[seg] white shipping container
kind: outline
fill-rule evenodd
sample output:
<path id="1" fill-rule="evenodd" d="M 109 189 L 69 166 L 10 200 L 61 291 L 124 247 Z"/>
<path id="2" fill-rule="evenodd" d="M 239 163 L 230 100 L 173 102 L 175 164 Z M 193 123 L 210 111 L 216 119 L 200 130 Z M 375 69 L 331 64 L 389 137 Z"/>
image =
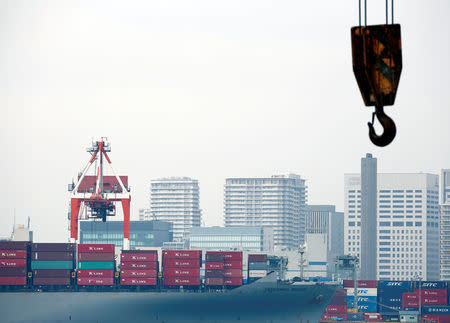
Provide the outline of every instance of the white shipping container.
<path id="1" fill-rule="evenodd" d="M 258 277 L 265 277 L 267 275 L 267 271 L 265 270 L 250 270 L 249 273 L 249 277 L 253 277 L 251 278 Z"/>
<path id="2" fill-rule="evenodd" d="M 358 296 L 377 296 L 377 288 L 358 288 Z M 354 295 L 354 288 L 347 288 L 347 296 L 351 296 Z"/>

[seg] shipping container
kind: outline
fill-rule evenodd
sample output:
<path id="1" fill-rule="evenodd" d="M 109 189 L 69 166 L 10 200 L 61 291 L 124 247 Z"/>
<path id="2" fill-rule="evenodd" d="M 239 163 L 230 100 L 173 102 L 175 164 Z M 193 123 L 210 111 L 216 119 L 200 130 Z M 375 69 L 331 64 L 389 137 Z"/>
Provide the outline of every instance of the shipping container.
<path id="1" fill-rule="evenodd" d="M 402 303 L 402 308 L 416 308 L 416 310 L 419 306 L 419 301 L 418 299 L 416 300 L 403 300 Z"/>
<path id="2" fill-rule="evenodd" d="M 404 289 L 411 290 L 412 286 L 412 282 L 410 281 L 378 281 L 378 288 L 383 291 L 383 290 L 387 290 L 392 289 L 397 290 Z"/>
<path id="3" fill-rule="evenodd" d="M 51 278 L 49 277 L 58 278 L 62 278 L 71 277 L 72 273 L 72 269 L 36 269 L 34 270 L 33 270 L 32 274 L 34 278 Z"/>
<path id="4" fill-rule="evenodd" d="M 167 286 L 196 286 L 200 285 L 200 277 L 193 277 L 195 276 L 189 277 L 183 277 L 165 276 L 163 279 L 163 284 Z"/>
<path id="5" fill-rule="evenodd" d="M 428 296 L 432 296 L 447 297 L 447 289 L 421 289 L 421 296 L 427 297 Z M 419 292 L 419 290 L 414 291 L 418 294 Z"/>
<path id="6" fill-rule="evenodd" d="M 26 241 L 0 241 L 0 250 L 27 250 L 30 245 L 30 242 Z"/>
<path id="7" fill-rule="evenodd" d="M 19 276 L 26 275 L 27 271 L 27 268 L 25 267 L 0 267 L 0 276 Z"/>
<path id="8" fill-rule="evenodd" d="M 120 284 L 123 285 L 134 285 L 149 286 L 153 286 L 157 285 L 157 278 L 155 277 L 143 277 L 139 278 L 125 277 L 121 277 Z"/>
<path id="9" fill-rule="evenodd" d="M 196 259 L 200 260 L 202 256 L 202 251 L 200 250 L 163 250 L 162 254 L 164 259 Z"/>
<path id="10" fill-rule="evenodd" d="M 254 277 L 258 278 L 265 277 L 267 275 L 267 271 L 265 270 L 249 270 L 248 276 L 250 277 Z"/>
<path id="11" fill-rule="evenodd" d="M 420 284 L 421 285 L 421 289 L 447 289 L 448 287 L 448 282 L 444 281 L 422 281 Z M 419 288 L 419 282 L 413 282 L 412 284 L 414 288 L 418 289 Z"/>
<path id="12" fill-rule="evenodd" d="M 78 262 L 78 269 L 109 269 L 114 270 L 115 268 L 114 262 L 112 261 L 107 262 L 107 261 L 102 262 L 100 261 L 85 261 L 81 262 Z"/>
<path id="13" fill-rule="evenodd" d="M 331 313 L 333 314 L 324 313 L 321 317 L 321 321 L 335 321 L 342 320 L 346 321 L 347 319 L 347 313 Z"/>
<path id="14" fill-rule="evenodd" d="M 31 261 L 31 269 L 73 269 L 74 267 L 74 262 L 70 260 L 56 260 L 52 261 L 40 260 L 35 260 Z"/>
<path id="15" fill-rule="evenodd" d="M 205 280 L 205 284 L 208 286 L 220 286 L 224 285 L 224 279 L 222 278 L 206 278 Z"/>
<path id="16" fill-rule="evenodd" d="M 156 262 L 122 262 L 120 265 L 120 269 L 131 269 L 150 270 L 157 270 L 158 268 L 158 263 Z"/>
<path id="17" fill-rule="evenodd" d="M 80 285 L 113 285 L 114 283 L 114 278 L 110 277 L 99 277 L 95 278 L 91 277 L 78 277 L 77 280 L 77 284 Z"/>
<path id="18" fill-rule="evenodd" d="M 223 276 L 226 277 L 242 278 L 242 273 L 243 275 L 242 269 L 225 269 L 223 272 Z"/>
<path id="19" fill-rule="evenodd" d="M 378 282 L 379 281 L 373 280 L 358 280 L 357 283 L 358 288 L 377 288 Z M 352 280 L 344 280 L 343 283 L 343 287 L 346 288 L 353 288 L 354 286 L 354 281 Z"/>
<path id="20" fill-rule="evenodd" d="M 89 253 L 93 252 L 98 253 L 113 253 L 115 252 L 115 248 L 114 244 L 79 244 L 78 247 L 78 253 Z"/>
<path id="21" fill-rule="evenodd" d="M 249 254 L 248 257 L 248 262 L 267 262 L 267 255 L 265 254 Z"/>
<path id="22" fill-rule="evenodd" d="M 74 260 L 74 254 L 76 254 L 72 251 L 67 252 L 49 252 L 45 251 L 47 252 L 32 252 L 31 259 L 34 260 Z"/>
<path id="23" fill-rule="evenodd" d="M 227 262 L 227 261 L 240 260 L 242 261 L 243 257 L 243 255 L 242 251 L 209 251 L 206 253 L 211 254 L 220 254 L 224 256 L 224 261 Z"/>
<path id="24" fill-rule="evenodd" d="M 232 260 L 228 261 L 225 261 L 224 264 L 224 268 L 227 269 L 242 269 L 243 267 L 242 260 Z"/>
<path id="25" fill-rule="evenodd" d="M 146 262 L 157 261 L 158 259 L 158 255 L 155 253 L 143 254 L 145 253 L 137 254 L 133 254 L 129 253 L 131 254 L 122 254 L 121 257 L 121 261 L 123 262 L 127 261 L 140 262 Z"/>
<path id="26" fill-rule="evenodd" d="M 7 268 L 8 268 L 15 267 L 13 268 L 22 267 L 26 267 L 27 265 L 27 260 L 25 259 L 0 259 L 0 267 Z"/>
<path id="27" fill-rule="evenodd" d="M 71 251 L 75 251 L 75 244 L 71 243 L 32 243 L 31 246 L 31 251 L 34 252 L 40 252 L 51 251 L 56 252 L 61 251 L 59 252 Z"/>
<path id="28" fill-rule="evenodd" d="M 92 277 L 90 278 L 101 277 L 99 278 L 105 277 L 110 278 L 114 276 L 114 270 L 108 269 L 110 270 L 90 269 L 78 269 L 77 272 L 77 277 Z"/>
<path id="29" fill-rule="evenodd" d="M 222 262 L 206 262 L 205 265 L 205 269 L 224 270 L 224 263 Z"/>
<path id="30" fill-rule="evenodd" d="M 418 291 L 417 293 L 415 292 L 411 292 L 413 293 L 403 293 L 402 296 L 402 302 L 408 300 L 417 300 L 419 299 L 419 295 Z"/>
<path id="31" fill-rule="evenodd" d="M 228 278 L 224 278 L 224 285 L 227 286 L 241 286 L 243 283 L 242 278 L 234 277 L 226 277 Z"/>
<path id="32" fill-rule="evenodd" d="M 432 315 L 441 314 L 450 314 L 450 306 L 423 306 L 422 309 L 422 314 L 434 314 Z"/>
<path id="33" fill-rule="evenodd" d="M 267 270 L 268 267 L 266 262 L 251 262 L 249 263 L 248 264 L 248 269 L 251 270 Z"/>
<path id="34" fill-rule="evenodd" d="M 350 321 L 364 321 L 364 313 L 347 313 L 347 320 Z M 351 287 L 353 287 L 352 285 Z"/>
<path id="35" fill-rule="evenodd" d="M 170 259 L 165 258 L 163 261 L 163 268 L 176 267 L 190 267 L 188 268 L 200 267 L 201 263 L 200 259 Z"/>
<path id="36" fill-rule="evenodd" d="M 381 322 L 382 320 L 382 315 L 379 313 L 365 313 L 364 318 L 366 322 Z"/>
<path id="37" fill-rule="evenodd" d="M 71 285 L 71 278 L 69 277 L 35 277 L 33 280 L 33 285 Z"/>
<path id="38" fill-rule="evenodd" d="M 159 252 L 156 250 L 140 250 L 134 249 L 136 250 L 122 250 L 121 253 L 124 254 L 138 254 L 142 253 L 147 254 L 156 254 Z"/>
<path id="39" fill-rule="evenodd" d="M 426 297 L 422 297 L 421 300 L 421 304 L 424 305 L 447 305 L 447 297 L 432 296 L 428 296 Z"/>
<path id="40" fill-rule="evenodd" d="M 163 276 L 177 276 L 181 277 L 188 276 L 200 276 L 200 268 L 164 268 L 163 274 L 165 275 Z"/>
<path id="41" fill-rule="evenodd" d="M 223 270 L 205 269 L 205 277 L 208 278 L 223 278 L 224 276 L 224 270 Z"/>
<path id="42" fill-rule="evenodd" d="M 206 252 L 205 258 L 206 262 L 224 262 L 225 257 L 224 256 L 223 254 L 215 253 L 212 254 L 208 252 Z"/>
<path id="43" fill-rule="evenodd" d="M 393 314 L 395 315 L 382 315 L 382 321 L 385 322 L 398 322 L 400 321 L 399 316 L 398 314 Z"/>
<path id="44" fill-rule="evenodd" d="M 375 296 L 358 296 L 357 301 L 358 299 L 358 305 L 364 305 L 373 304 L 377 304 L 377 297 Z M 347 305 L 349 306 L 354 304 L 354 297 L 352 296 L 347 296 Z"/>
<path id="45" fill-rule="evenodd" d="M 358 312 L 376 312 L 378 307 L 376 303 L 367 303 L 359 305 L 358 306 Z"/>
<path id="46" fill-rule="evenodd" d="M 157 277 L 157 270 L 132 270 L 134 269 L 129 270 L 125 269 L 122 269 L 120 274 L 121 278 L 132 278 L 141 277 L 139 278 L 146 277 Z"/>
<path id="47" fill-rule="evenodd" d="M 358 296 L 377 296 L 377 288 L 358 288 L 357 290 Z M 351 296 L 354 295 L 354 289 L 352 288 L 348 288 L 347 291 L 347 296 Z"/>
<path id="48" fill-rule="evenodd" d="M 0 277 L 0 285 L 26 285 L 27 281 L 27 277 L 25 276 L 6 276 L 4 277 Z"/>
<path id="49" fill-rule="evenodd" d="M 334 313 L 346 313 L 347 311 L 347 305 L 328 305 L 325 310 L 325 313 L 329 314 Z"/>
<path id="50" fill-rule="evenodd" d="M 114 252 L 79 252 L 78 255 L 78 261 L 113 261 L 115 260 L 115 256 Z"/>
<path id="51" fill-rule="evenodd" d="M 26 259 L 27 257 L 27 250 L 0 250 L 0 259 Z"/>

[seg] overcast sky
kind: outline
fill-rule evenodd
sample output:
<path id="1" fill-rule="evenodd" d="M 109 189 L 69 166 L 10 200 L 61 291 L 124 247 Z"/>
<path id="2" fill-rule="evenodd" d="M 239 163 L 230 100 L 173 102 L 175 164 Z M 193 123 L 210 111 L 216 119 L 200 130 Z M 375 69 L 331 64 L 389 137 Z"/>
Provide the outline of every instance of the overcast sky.
<path id="1" fill-rule="evenodd" d="M 402 28 L 403 70 L 395 106 L 384 109 L 397 123 L 397 139 L 385 149 L 373 146 L 368 138 L 367 122 L 371 117 L 372 108 L 365 107 L 352 72 L 350 38 L 350 28 L 358 22 L 357 0 L 290 1 L 241 0 L 169 1 L 40 1 L 0 0 L 0 236 L 10 235 L 15 210 L 16 222 L 24 223 L 29 215 L 37 241 L 65 241 L 68 236 L 67 225 L 68 195 L 67 186 L 90 158 L 85 149 L 94 137 L 108 136 L 112 145 L 111 157 L 117 173 L 128 175 L 132 191 L 132 219 L 138 219 L 138 210 L 149 206 L 149 179 L 171 176 L 188 176 L 199 180 L 204 221 L 206 225 L 221 225 L 223 216 L 223 187 L 225 178 L 247 176 L 258 177 L 291 172 L 299 174 L 308 181 L 310 204 L 335 204 L 339 210 L 343 209 L 343 173 L 360 171 L 360 158 L 370 151 L 378 158 L 379 172 L 426 172 L 439 173 L 441 168 L 450 168 L 450 19 L 450 2 L 446 0 L 395 0 L 395 15 Z M 384 23 L 384 0 L 368 0 L 368 24 Z"/>

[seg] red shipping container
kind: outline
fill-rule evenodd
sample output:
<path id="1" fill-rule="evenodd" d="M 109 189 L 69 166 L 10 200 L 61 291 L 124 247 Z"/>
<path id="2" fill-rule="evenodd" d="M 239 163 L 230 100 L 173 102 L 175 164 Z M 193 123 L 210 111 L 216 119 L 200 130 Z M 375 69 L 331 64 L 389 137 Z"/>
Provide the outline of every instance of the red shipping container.
<path id="1" fill-rule="evenodd" d="M 78 252 L 85 253 L 95 252 L 98 253 L 114 253 L 115 249 L 114 244 L 79 244 L 78 247 Z"/>
<path id="2" fill-rule="evenodd" d="M 124 254 L 156 254 L 158 253 L 157 250 L 138 250 L 134 249 L 136 250 L 122 250 L 121 253 Z"/>
<path id="3" fill-rule="evenodd" d="M 41 278 L 65 278 L 69 277 L 70 278 L 72 274 L 72 270 L 68 269 L 37 269 L 33 270 L 33 277 L 36 278 L 36 277 Z"/>
<path id="4" fill-rule="evenodd" d="M 100 270 L 94 269 L 96 270 L 86 269 L 78 269 L 77 272 L 77 277 L 104 278 L 109 278 L 114 277 L 114 270 Z"/>
<path id="5" fill-rule="evenodd" d="M 32 243 L 31 246 L 31 251 L 34 252 L 46 252 L 44 251 L 56 252 L 75 251 L 75 244 L 73 243 Z"/>
<path id="6" fill-rule="evenodd" d="M 27 260 L 25 259 L 0 259 L 0 267 L 26 267 L 27 265 Z"/>
<path id="7" fill-rule="evenodd" d="M 166 259 L 174 259 L 172 258 L 178 259 L 182 258 L 183 259 L 198 259 L 200 260 L 202 256 L 202 251 L 200 250 L 163 250 L 163 258 Z"/>
<path id="8" fill-rule="evenodd" d="M 347 311 L 347 305 L 328 305 L 326 308 L 325 313 L 346 313 Z"/>
<path id="9" fill-rule="evenodd" d="M 220 270 L 224 269 L 224 263 L 222 262 L 206 262 L 205 265 L 205 269 L 220 269 Z"/>
<path id="10" fill-rule="evenodd" d="M 243 269 L 242 260 L 231 260 L 229 261 L 225 261 L 224 264 L 224 268 L 227 269 Z"/>
<path id="11" fill-rule="evenodd" d="M 206 278 L 205 280 L 205 284 L 209 286 L 220 286 L 224 285 L 224 279 L 222 278 Z"/>
<path id="12" fill-rule="evenodd" d="M 114 278 L 108 278 L 104 277 L 100 278 L 82 277 L 79 277 L 77 280 L 77 284 L 80 285 L 113 285 L 114 283 Z"/>
<path id="13" fill-rule="evenodd" d="M 121 261 L 126 261 L 143 262 L 147 262 L 156 261 L 158 260 L 158 256 L 156 253 L 144 254 L 140 254 L 142 253 L 138 254 L 122 254 L 121 257 Z"/>
<path id="14" fill-rule="evenodd" d="M 164 268 L 163 272 L 164 274 L 164 276 L 178 276 L 182 277 L 187 276 L 200 276 L 200 268 Z"/>
<path id="15" fill-rule="evenodd" d="M 224 285 L 229 286 L 241 286 L 242 284 L 242 278 L 230 277 L 232 278 L 224 278 Z"/>
<path id="16" fill-rule="evenodd" d="M 224 256 L 225 263 L 226 262 L 232 260 L 241 260 L 242 262 L 243 257 L 243 253 L 240 251 L 209 251 L 206 253 L 211 254 L 220 254 Z"/>
<path id="17" fill-rule="evenodd" d="M 382 322 L 382 315 L 378 313 L 364 313 L 364 317 L 365 321 L 370 322 Z"/>
<path id="18" fill-rule="evenodd" d="M 205 272 L 205 277 L 208 278 L 223 278 L 224 276 L 224 270 L 206 269 Z"/>
<path id="19" fill-rule="evenodd" d="M 416 300 L 402 300 L 402 308 L 418 308 L 419 306 L 419 301 L 418 299 Z"/>
<path id="20" fill-rule="evenodd" d="M 403 293 L 402 296 L 402 301 L 405 300 L 403 301 L 412 300 L 418 300 L 419 298 L 419 294 L 414 292 L 415 293 Z"/>
<path id="21" fill-rule="evenodd" d="M 377 288 L 378 285 L 376 280 L 358 280 L 357 282 L 358 288 Z M 354 281 L 352 280 L 344 280 L 343 283 L 344 288 L 353 288 L 354 286 Z"/>
<path id="22" fill-rule="evenodd" d="M 347 319 L 347 313 L 324 313 L 321 317 L 321 321 L 336 321 L 336 319 L 340 319 L 346 321 Z"/>
<path id="23" fill-rule="evenodd" d="M 115 260 L 115 256 L 114 252 L 87 252 L 79 252 L 78 255 L 78 261 L 113 261 Z"/>
<path id="24" fill-rule="evenodd" d="M 190 285 L 191 286 L 196 286 L 200 285 L 200 277 L 183 277 L 165 276 L 163 279 L 163 283 L 164 285 L 173 286 L 182 286 L 180 285 L 186 286 Z"/>
<path id="25" fill-rule="evenodd" d="M 144 277 L 139 278 L 123 277 L 125 278 L 121 278 L 120 284 L 123 285 L 140 285 L 153 286 L 157 285 L 157 278 L 155 277 Z"/>
<path id="26" fill-rule="evenodd" d="M 0 250 L 27 250 L 29 245 L 30 245 L 30 242 L 26 241 L 0 241 Z"/>
<path id="27" fill-rule="evenodd" d="M 215 253 L 206 252 L 205 258 L 206 262 L 223 262 L 224 260 L 224 256 L 223 254 Z"/>
<path id="28" fill-rule="evenodd" d="M 0 250 L 0 259 L 12 259 L 10 258 L 17 259 L 26 259 L 27 257 L 27 251 L 25 250 Z"/>
<path id="29" fill-rule="evenodd" d="M 249 254 L 248 257 L 248 262 L 266 262 L 267 260 L 267 255 L 265 254 Z"/>
<path id="30" fill-rule="evenodd" d="M 2 267 L 4 268 L 0 268 L 0 276 L 25 276 L 27 272 L 27 268 L 25 267 L 8 267 L 10 268 Z"/>
<path id="31" fill-rule="evenodd" d="M 134 269 L 129 270 L 125 269 L 126 270 L 121 270 L 121 278 L 127 278 L 146 277 L 156 277 L 157 275 L 157 271 L 155 270 L 132 270 Z"/>
<path id="32" fill-rule="evenodd" d="M 447 305 L 447 297 L 431 296 L 427 296 L 421 298 L 422 305 Z"/>
<path id="33" fill-rule="evenodd" d="M 0 277 L 0 285 L 26 285 L 26 280 L 27 280 L 26 276 L 8 276 L 6 277 Z"/>
<path id="34" fill-rule="evenodd" d="M 426 297 L 429 296 L 447 297 L 447 289 L 421 289 L 421 295 Z M 415 292 L 419 293 L 419 289 L 418 291 L 417 288 Z"/>
<path id="35" fill-rule="evenodd" d="M 163 268 L 174 267 L 187 267 L 191 268 L 200 267 L 201 261 L 200 263 L 200 259 L 172 259 L 168 258 L 170 259 L 164 259 L 163 262 Z"/>
<path id="36" fill-rule="evenodd" d="M 157 270 L 158 268 L 158 263 L 156 262 L 122 262 L 120 266 L 121 270 L 124 269 L 130 269 L 149 270 Z"/>
<path id="37" fill-rule="evenodd" d="M 70 277 L 46 277 L 38 278 L 40 277 L 35 277 L 33 280 L 33 285 L 69 285 L 71 284 L 71 280 Z"/>
<path id="38" fill-rule="evenodd" d="M 242 278 L 242 273 L 243 275 L 242 269 L 225 269 L 224 272 L 224 276 L 227 277 Z"/>
<path id="39" fill-rule="evenodd" d="M 68 252 L 32 252 L 31 259 L 34 260 L 73 260 L 74 258 L 74 254 L 73 250 Z"/>

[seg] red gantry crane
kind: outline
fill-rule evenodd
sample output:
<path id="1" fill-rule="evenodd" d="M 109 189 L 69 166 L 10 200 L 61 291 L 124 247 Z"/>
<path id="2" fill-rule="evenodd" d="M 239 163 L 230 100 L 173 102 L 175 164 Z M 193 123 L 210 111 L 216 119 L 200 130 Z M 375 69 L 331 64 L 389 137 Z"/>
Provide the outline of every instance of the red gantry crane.
<path id="1" fill-rule="evenodd" d="M 116 212 L 115 202 L 121 202 L 124 216 L 124 234 L 123 249 L 128 250 L 130 245 L 130 203 L 131 199 L 130 190 L 128 187 L 128 176 L 117 176 L 113 168 L 108 154 L 111 150 L 111 146 L 106 137 L 102 137 L 100 141 L 95 141 L 87 150 L 91 155 L 90 160 L 79 175 L 77 183 L 69 184 L 70 198 L 70 238 L 71 242 L 76 243 L 78 239 L 78 224 L 80 216 L 80 210 L 85 209 L 89 213 L 89 218 L 100 219 L 105 223 L 107 216 L 114 216 Z M 104 176 L 104 162 L 105 158 L 114 176 Z M 96 166 L 96 175 L 86 175 L 95 161 Z"/>

